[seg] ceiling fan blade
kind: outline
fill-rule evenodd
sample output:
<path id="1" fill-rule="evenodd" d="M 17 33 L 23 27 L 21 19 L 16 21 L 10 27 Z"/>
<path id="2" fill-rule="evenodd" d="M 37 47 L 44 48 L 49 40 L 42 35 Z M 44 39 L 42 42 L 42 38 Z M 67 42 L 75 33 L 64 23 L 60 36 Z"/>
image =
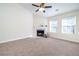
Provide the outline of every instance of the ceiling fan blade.
<path id="1" fill-rule="evenodd" d="M 52 6 L 46 6 L 43 8 L 52 8 Z"/>
<path id="2" fill-rule="evenodd" d="M 40 10 L 38 9 L 34 12 L 38 12 Z"/>
<path id="3" fill-rule="evenodd" d="M 40 7 L 40 6 L 33 4 L 32 3 L 33 6 Z"/>
<path id="4" fill-rule="evenodd" d="M 40 7 L 42 7 L 46 4 L 44 3 L 42 3 L 41 2 Z"/>

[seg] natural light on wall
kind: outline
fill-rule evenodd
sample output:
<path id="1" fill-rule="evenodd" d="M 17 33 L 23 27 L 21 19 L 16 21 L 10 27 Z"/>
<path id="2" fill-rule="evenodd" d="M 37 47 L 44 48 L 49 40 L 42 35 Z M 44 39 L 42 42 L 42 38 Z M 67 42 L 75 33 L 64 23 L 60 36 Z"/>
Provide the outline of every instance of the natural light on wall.
<path id="1" fill-rule="evenodd" d="M 71 17 L 66 17 L 62 19 L 62 33 L 75 34 L 76 26 L 76 16 L 69 16 Z"/>

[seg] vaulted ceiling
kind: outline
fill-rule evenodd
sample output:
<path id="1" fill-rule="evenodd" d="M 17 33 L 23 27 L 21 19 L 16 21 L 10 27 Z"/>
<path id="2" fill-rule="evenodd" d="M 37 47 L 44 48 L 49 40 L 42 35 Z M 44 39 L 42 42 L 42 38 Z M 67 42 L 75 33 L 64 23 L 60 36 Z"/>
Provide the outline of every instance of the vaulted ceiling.
<path id="1" fill-rule="evenodd" d="M 22 3 L 24 4 L 19 4 L 26 9 L 27 9 L 31 12 L 38 15 L 47 17 L 52 16 L 56 16 L 54 15 L 61 14 L 67 12 L 74 11 L 75 10 L 79 10 L 79 3 L 47 3 L 44 5 L 51 5 L 53 7 L 51 8 L 45 9 L 46 13 L 40 12 L 35 12 L 36 9 L 38 9 L 38 7 L 32 6 L 32 3 Z M 36 3 L 34 4 L 39 5 L 41 3 Z"/>

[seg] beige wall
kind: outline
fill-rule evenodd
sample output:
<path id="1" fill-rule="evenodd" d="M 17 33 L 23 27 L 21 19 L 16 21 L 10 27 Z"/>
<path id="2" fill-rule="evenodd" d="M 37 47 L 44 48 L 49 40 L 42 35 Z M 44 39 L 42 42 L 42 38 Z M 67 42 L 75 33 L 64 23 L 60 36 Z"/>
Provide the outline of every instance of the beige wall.
<path id="1" fill-rule="evenodd" d="M 51 19 L 52 20 L 53 17 L 56 17 L 58 22 L 57 33 L 50 33 L 50 32 L 49 30 L 49 35 L 52 37 L 60 38 L 61 39 L 68 40 L 72 41 L 79 42 L 79 10 L 77 10 L 75 11 L 69 12 L 58 15 L 51 17 L 48 18 L 48 23 Z M 76 16 L 76 34 L 65 34 L 61 33 L 61 26 L 62 28 L 61 24 L 62 20 L 63 17 L 67 17 L 68 16 Z"/>
<path id="2" fill-rule="evenodd" d="M 33 35 L 33 14 L 32 13 L 28 11 L 29 10 L 24 8 L 18 4 L 14 4 L 10 3 L 12 4 L 5 3 L 7 4 L 3 3 L 5 4 L 0 4 L 0 42 L 2 42 L 14 40 L 23 38 Z"/>

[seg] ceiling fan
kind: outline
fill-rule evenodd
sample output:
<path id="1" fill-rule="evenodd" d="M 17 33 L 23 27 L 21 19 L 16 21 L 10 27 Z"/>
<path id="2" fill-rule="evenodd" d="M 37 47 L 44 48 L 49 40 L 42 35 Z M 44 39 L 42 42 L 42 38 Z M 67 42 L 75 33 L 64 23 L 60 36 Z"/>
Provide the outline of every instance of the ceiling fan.
<path id="1" fill-rule="evenodd" d="M 48 8 L 52 8 L 52 6 L 45 6 L 45 3 L 41 3 L 40 5 L 32 4 L 33 6 L 38 7 L 40 8 L 35 11 L 35 12 L 42 11 L 45 13 L 45 9 Z"/>

